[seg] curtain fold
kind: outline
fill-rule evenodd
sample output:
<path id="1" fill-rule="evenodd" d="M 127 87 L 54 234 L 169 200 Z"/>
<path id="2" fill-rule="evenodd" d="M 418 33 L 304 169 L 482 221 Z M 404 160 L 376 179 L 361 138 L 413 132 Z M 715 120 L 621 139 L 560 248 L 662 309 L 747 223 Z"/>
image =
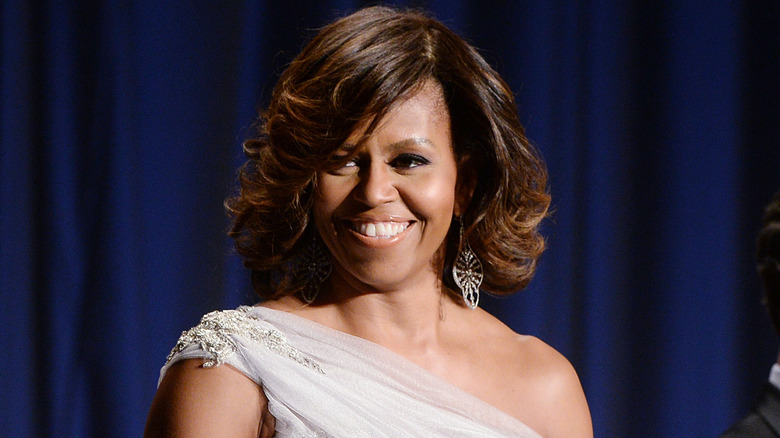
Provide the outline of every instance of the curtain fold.
<path id="1" fill-rule="evenodd" d="M 441 0 L 391 3 L 425 8 L 477 46 L 514 89 L 529 138 L 540 148 L 548 164 L 554 212 L 543 228 L 549 245 L 530 287 L 508 299 L 487 298 L 482 305 L 517 331 L 538 336 L 566 355 L 578 370 L 590 404 L 597 437 L 715 436 L 747 411 L 777 356 L 777 339 L 762 308 L 753 255 L 762 207 L 780 187 L 780 5 L 725 1 L 703 2 L 537 1 L 491 2 Z M 221 203 L 234 187 L 242 143 L 280 72 L 318 27 L 368 2 L 353 1 L 225 2 L 28 2 L 11 0 L 0 3 L 0 302 L 3 317 L 0 429 L 10 436 L 140 436 L 164 358 L 182 330 L 189 328 L 207 311 L 254 302 L 249 279 L 225 234 L 228 224 Z"/>

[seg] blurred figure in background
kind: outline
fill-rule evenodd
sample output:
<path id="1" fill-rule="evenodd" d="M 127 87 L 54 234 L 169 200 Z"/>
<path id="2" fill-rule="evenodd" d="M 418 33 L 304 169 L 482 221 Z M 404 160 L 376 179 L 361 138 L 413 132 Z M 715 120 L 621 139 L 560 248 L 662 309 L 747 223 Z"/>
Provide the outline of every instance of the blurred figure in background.
<path id="1" fill-rule="evenodd" d="M 765 302 L 775 330 L 780 334 L 780 192 L 777 192 L 765 210 L 763 220 L 763 226 L 759 234 L 757 246 L 757 262 L 758 270 L 765 293 Z M 762 393 L 751 412 L 744 418 L 720 437 L 724 438 L 753 437 L 780 437 L 780 354 L 778 360 L 772 367 L 769 378 Z"/>

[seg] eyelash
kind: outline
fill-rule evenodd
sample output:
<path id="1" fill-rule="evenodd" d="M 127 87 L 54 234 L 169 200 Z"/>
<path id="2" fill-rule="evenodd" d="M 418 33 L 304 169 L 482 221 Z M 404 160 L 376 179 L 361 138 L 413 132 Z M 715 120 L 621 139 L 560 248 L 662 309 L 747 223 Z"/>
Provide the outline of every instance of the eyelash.
<path id="1" fill-rule="evenodd" d="M 392 160 L 389 164 L 394 167 L 404 169 L 410 169 L 430 164 L 430 161 L 424 157 L 416 154 L 401 154 Z M 354 158 L 346 162 L 340 167 L 344 168 L 351 167 L 356 167 L 360 165 L 358 158 Z M 346 160 L 346 157 L 336 157 L 336 161 Z"/>
<path id="2" fill-rule="evenodd" d="M 430 161 L 423 157 L 419 155 L 413 154 L 401 154 L 390 163 L 395 165 L 395 167 L 414 168 L 420 166 L 430 164 Z M 403 163 L 405 164 L 401 166 L 397 165 Z"/>

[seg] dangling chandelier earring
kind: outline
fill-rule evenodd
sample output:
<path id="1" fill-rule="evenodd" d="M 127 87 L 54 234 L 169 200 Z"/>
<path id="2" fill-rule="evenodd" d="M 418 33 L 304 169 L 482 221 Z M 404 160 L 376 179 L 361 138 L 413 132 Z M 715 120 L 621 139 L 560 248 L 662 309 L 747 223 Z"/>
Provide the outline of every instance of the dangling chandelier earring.
<path id="1" fill-rule="evenodd" d="M 458 247 L 458 252 L 452 268 L 452 273 L 454 281 L 460 290 L 466 305 L 471 309 L 475 309 L 479 301 L 479 288 L 483 279 L 483 272 L 481 263 L 464 238 L 464 221 L 460 218 L 455 218 L 460 224 L 460 235 Z"/>
<path id="2" fill-rule="evenodd" d="M 295 274 L 297 278 L 303 278 L 304 284 L 301 293 L 302 298 L 307 304 L 311 304 L 316 298 L 320 290 L 321 283 L 331 274 L 332 266 L 327 251 L 317 237 L 317 233 L 314 232 L 310 244 L 301 251 L 296 262 Z"/>

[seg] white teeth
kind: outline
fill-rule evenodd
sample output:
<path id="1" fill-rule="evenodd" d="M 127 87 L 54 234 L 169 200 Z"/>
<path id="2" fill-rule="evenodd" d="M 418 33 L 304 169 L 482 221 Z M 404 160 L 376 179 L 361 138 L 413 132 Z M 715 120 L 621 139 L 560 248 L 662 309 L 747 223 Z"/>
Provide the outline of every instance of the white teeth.
<path id="1" fill-rule="evenodd" d="M 395 236 L 401 233 L 408 227 L 408 223 L 384 222 L 379 222 L 375 223 L 365 223 L 353 224 L 352 228 L 360 234 L 370 237 L 387 238 Z"/>

